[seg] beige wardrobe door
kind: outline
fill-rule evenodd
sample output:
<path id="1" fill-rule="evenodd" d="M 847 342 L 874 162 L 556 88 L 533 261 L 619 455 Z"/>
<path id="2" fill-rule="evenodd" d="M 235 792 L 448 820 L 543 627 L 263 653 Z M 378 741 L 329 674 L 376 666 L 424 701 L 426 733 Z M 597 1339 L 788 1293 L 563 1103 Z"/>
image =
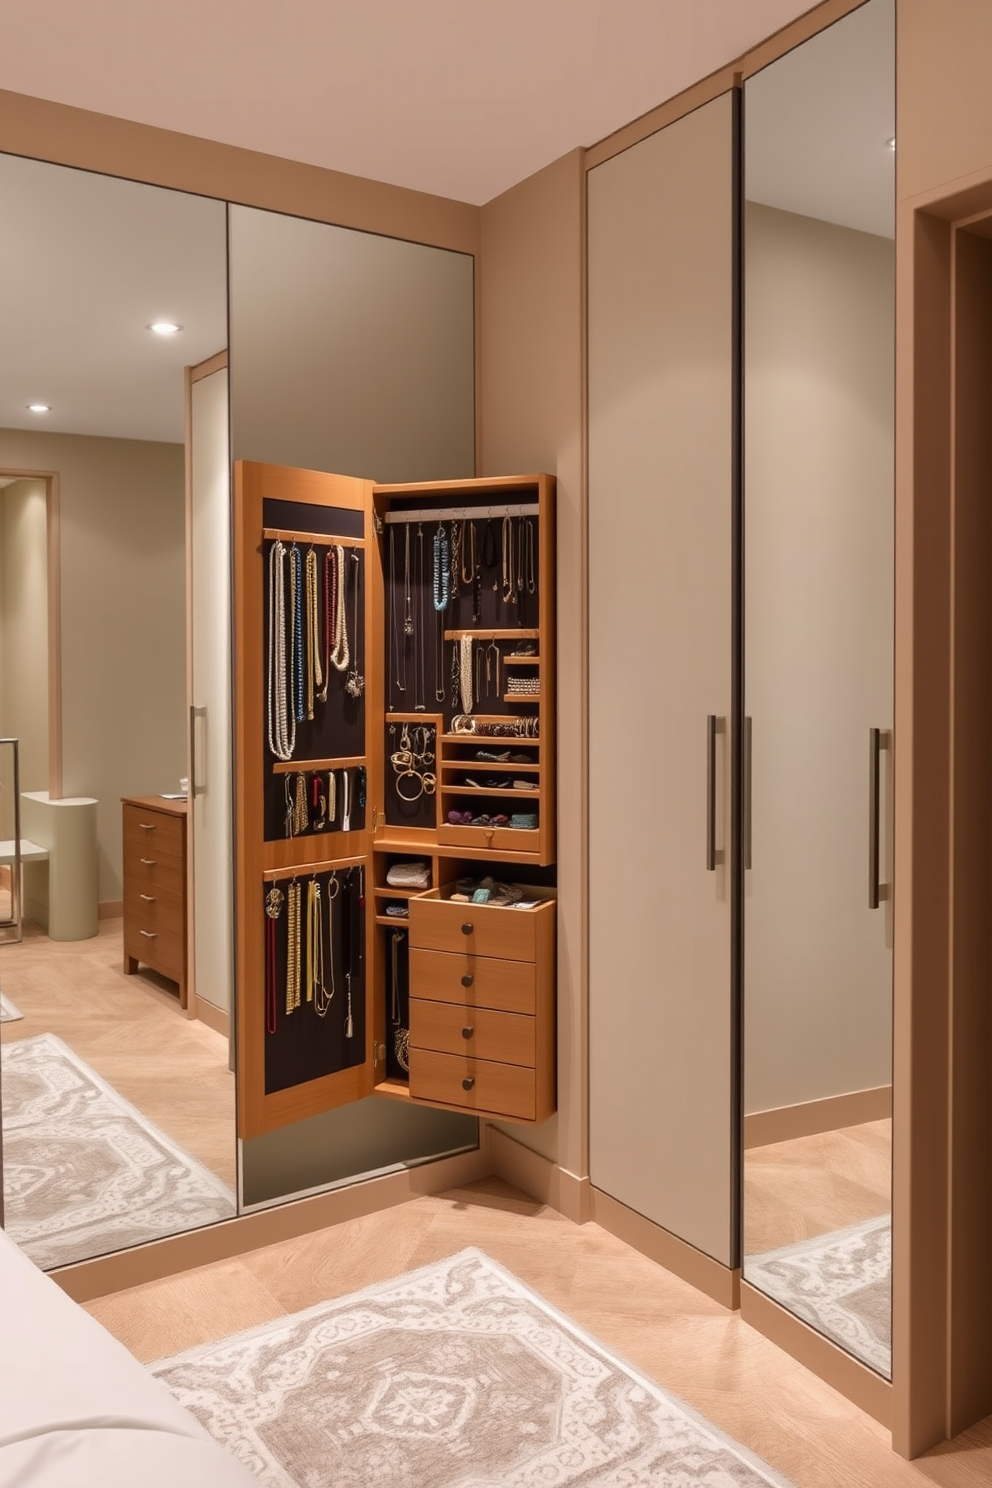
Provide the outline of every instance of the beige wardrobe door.
<path id="1" fill-rule="evenodd" d="M 230 1017 L 233 999 L 233 843 L 232 832 L 230 527 L 231 521 L 228 397 L 228 371 L 224 355 L 214 370 L 194 369 L 190 385 L 190 420 L 188 434 L 191 450 L 189 528 L 190 656 L 190 788 L 188 813 L 192 984 L 201 1015 L 222 1014 L 214 1022 L 221 1027 Z"/>
<path id="2" fill-rule="evenodd" d="M 734 98 L 726 94 L 590 172 L 588 198 L 590 669 L 590 1170 L 592 1184 L 728 1267 L 736 1262 L 735 1046 L 732 985 L 732 898 L 730 813 L 733 622 L 735 171 Z"/>

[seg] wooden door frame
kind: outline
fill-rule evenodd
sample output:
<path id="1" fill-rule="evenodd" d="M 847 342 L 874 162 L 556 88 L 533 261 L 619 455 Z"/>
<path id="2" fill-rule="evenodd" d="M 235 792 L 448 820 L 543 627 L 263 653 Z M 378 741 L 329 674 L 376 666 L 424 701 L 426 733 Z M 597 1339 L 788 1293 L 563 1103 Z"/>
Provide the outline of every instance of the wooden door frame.
<path id="1" fill-rule="evenodd" d="M 48 790 L 50 799 L 59 800 L 63 795 L 62 713 L 61 662 L 61 632 L 60 493 L 60 473 L 54 470 L 34 469 L 0 465 L 0 478 L 15 480 L 32 480 L 44 482 L 46 490 L 47 597 L 48 717 Z"/>

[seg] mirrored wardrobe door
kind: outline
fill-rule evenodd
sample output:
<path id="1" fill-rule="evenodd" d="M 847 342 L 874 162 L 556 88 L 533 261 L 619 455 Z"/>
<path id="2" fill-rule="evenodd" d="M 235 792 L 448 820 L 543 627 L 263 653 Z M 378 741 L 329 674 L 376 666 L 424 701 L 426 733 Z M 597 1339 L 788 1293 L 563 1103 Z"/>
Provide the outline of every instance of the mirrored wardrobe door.
<path id="1" fill-rule="evenodd" d="M 744 1279 L 886 1378 L 891 1375 L 891 1105 L 892 917 L 889 831 L 893 749 L 894 0 L 873 0 L 750 79 L 745 88 L 745 408 Z"/>

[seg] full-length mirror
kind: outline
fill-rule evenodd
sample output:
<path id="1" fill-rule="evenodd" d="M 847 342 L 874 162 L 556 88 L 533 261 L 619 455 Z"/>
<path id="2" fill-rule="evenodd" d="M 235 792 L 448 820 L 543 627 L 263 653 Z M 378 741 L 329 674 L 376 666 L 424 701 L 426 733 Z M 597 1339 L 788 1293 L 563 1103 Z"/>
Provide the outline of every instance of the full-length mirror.
<path id="1" fill-rule="evenodd" d="M 0 195 L 5 226 L 0 257 L 0 652 L 0 732 L 20 738 L 24 898 L 20 941 L 0 944 L 5 1227 L 35 1261 L 48 1269 L 229 1217 L 235 1212 L 234 1080 L 223 1030 L 229 988 L 203 980 L 191 998 L 186 908 L 193 853 L 181 783 L 187 772 L 187 667 L 192 639 L 187 609 L 186 403 L 183 370 L 227 351 L 225 204 L 11 156 L 1 156 Z M 198 927 L 205 940 L 230 941 L 223 915 Z M 6 893 L 17 870 L 8 853 L 1 872 Z M 221 526 L 227 526 L 227 485 L 219 492 Z"/>
<path id="2" fill-rule="evenodd" d="M 745 1280 L 883 1376 L 891 1375 L 891 1049 L 892 1001 L 891 794 L 893 767 L 894 0 L 873 0 L 747 81 L 745 92 L 745 673 L 743 1271 Z"/>

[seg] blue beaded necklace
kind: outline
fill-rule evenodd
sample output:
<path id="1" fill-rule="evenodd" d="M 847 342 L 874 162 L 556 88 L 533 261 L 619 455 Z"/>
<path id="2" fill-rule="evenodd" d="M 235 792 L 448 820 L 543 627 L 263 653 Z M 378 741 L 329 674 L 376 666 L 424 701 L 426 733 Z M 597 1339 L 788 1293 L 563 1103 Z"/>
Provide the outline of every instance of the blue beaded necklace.
<path id="1" fill-rule="evenodd" d="M 433 600 L 435 610 L 440 613 L 447 608 L 451 594 L 451 574 L 450 551 L 448 535 L 443 523 L 440 523 L 433 539 Z"/>

